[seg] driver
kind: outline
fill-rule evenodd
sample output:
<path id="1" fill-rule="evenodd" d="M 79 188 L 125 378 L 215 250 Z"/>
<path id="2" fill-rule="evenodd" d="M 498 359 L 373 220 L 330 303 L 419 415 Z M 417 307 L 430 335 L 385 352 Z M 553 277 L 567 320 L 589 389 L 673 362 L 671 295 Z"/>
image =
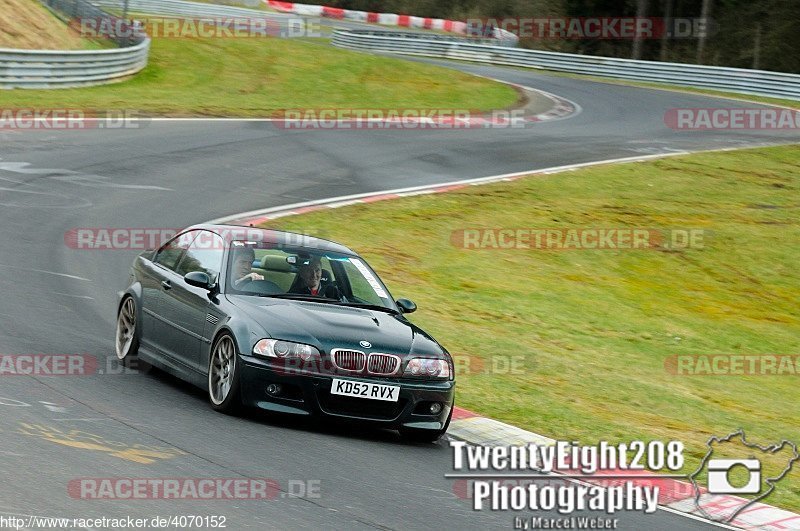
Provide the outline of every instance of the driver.
<path id="1" fill-rule="evenodd" d="M 264 280 L 263 275 L 256 273 L 252 271 L 252 266 L 255 259 L 255 253 L 252 247 L 245 247 L 237 250 L 234 256 L 232 268 L 233 274 L 233 286 L 238 288 L 251 281 Z"/>

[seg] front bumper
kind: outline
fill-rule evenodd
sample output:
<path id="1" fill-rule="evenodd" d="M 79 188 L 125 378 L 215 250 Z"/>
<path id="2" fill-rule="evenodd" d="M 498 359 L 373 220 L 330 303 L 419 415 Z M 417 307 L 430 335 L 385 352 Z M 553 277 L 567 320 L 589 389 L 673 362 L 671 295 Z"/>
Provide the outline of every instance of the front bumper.
<path id="1" fill-rule="evenodd" d="M 408 428 L 434 430 L 444 429 L 454 401 L 455 381 L 428 381 L 342 375 L 289 372 L 278 369 L 267 361 L 256 357 L 240 355 L 240 377 L 242 400 L 245 405 L 275 412 L 299 415 L 315 415 L 374 424 L 391 429 Z M 334 395 L 330 392 L 333 378 L 400 386 L 398 402 L 392 402 Z M 269 384 L 280 384 L 283 390 L 280 396 L 272 396 L 265 391 Z M 427 409 L 432 401 L 442 403 L 442 410 L 434 415 Z"/>

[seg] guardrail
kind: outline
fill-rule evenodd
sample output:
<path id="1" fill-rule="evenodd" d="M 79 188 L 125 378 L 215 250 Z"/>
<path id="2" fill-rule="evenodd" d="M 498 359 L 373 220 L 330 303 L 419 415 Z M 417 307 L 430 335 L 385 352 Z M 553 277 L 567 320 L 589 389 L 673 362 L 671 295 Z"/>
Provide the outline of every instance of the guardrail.
<path id="1" fill-rule="evenodd" d="M 409 39 L 391 32 L 338 29 L 334 31 L 332 42 L 334 46 L 358 50 L 462 60 L 500 65 L 516 66 L 607 77 L 613 78 L 712 89 L 747 94 L 800 100 L 800 75 L 767 71 L 687 64 L 634 60 L 571 54 L 466 43 L 449 43 L 445 41 L 420 38 Z"/>
<path id="2" fill-rule="evenodd" d="M 497 39 L 493 38 L 489 38 L 475 37 L 463 35 L 452 35 L 429 33 L 425 33 L 414 31 L 392 30 L 348 30 L 336 29 L 334 32 L 334 38 L 337 31 L 347 31 L 353 33 L 373 33 L 378 34 L 383 37 L 393 37 L 405 40 L 432 41 L 459 44 L 479 44 L 493 46 L 512 46 L 516 43 L 499 44 Z"/>
<path id="3" fill-rule="evenodd" d="M 139 72 L 147 65 L 150 42 L 149 38 L 139 35 L 125 26 L 117 24 L 117 19 L 83 0 L 47 0 L 45 4 L 64 20 L 84 19 L 107 20 L 111 22 L 110 27 L 117 27 L 123 30 L 121 34 L 112 37 L 120 48 L 99 50 L 73 50 L 67 51 L 45 50 L 0 49 L 0 88 L 63 88 L 104 84 L 112 82 Z"/>

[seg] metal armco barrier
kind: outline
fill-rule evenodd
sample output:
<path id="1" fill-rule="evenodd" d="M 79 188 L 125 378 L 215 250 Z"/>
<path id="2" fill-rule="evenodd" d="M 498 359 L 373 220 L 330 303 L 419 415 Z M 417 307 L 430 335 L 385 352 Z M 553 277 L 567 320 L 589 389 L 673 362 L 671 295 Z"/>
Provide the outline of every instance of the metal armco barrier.
<path id="1" fill-rule="evenodd" d="M 756 95 L 800 100 L 800 75 L 756 70 L 687 64 L 633 60 L 542 51 L 419 38 L 407 38 L 394 32 L 337 29 L 334 33 L 332 42 L 334 46 L 357 50 L 463 60 L 500 65 L 516 66 L 599 76 L 613 78 L 702 88 Z"/>
<path id="2" fill-rule="evenodd" d="M 104 84 L 112 82 L 139 72 L 147 65 L 150 42 L 149 37 L 137 36 L 135 31 L 126 31 L 124 35 L 117 35 L 115 39 L 120 48 L 99 50 L 76 50 L 72 51 L 42 50 L 0 49 L 0 88 L 63 88 Z M 115 18 L 82 0 L 50 0 L 45 4 L 64 19 L 77 18 L 86 18 L 116 20 Z"/>
<path id="3" fill-rule="evenodd" d="M 461 35 L 451 35 L 431 33 L 426 33 L 404 30 L 382 30 L 373 32 L 370 30 L 364 30 L 363 33 L 376 33 L 383 37 L 392 37 L 406 41 L 433 41 L 441 43 L 458 44 L 480 44 L 494 46 L 500 46 L 497 39 L 491 38 L 472 37 Z M 334 38 L 338 32 L 346 32 L 358 34 L 363 30 L 347 30 L 337 29 L 334 32 Z"/>

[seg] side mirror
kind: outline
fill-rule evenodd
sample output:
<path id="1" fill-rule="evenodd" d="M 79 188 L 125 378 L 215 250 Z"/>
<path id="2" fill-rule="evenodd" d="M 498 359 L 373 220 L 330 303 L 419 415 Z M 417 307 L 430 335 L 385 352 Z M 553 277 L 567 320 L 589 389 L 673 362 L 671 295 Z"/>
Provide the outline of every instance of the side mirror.
<path id="1" fill-rule="evenodd" d="M 408 313 L 412 313 L 417 310 L 416 304 L 410 300 L 406 299 L 399 299 L 395 301 L 399 307 L 402 313 L 406 314 Z"/>
<path id="2" fill-rule="evenodd" d="M 196 271 L 187 273 L 184 277 L 184 281 L 188 284 L 192 286 L 204 289 L 211 291 L 213 286 L 212 285 L 211 280 L 207 274 L 203 272 Z"/>

